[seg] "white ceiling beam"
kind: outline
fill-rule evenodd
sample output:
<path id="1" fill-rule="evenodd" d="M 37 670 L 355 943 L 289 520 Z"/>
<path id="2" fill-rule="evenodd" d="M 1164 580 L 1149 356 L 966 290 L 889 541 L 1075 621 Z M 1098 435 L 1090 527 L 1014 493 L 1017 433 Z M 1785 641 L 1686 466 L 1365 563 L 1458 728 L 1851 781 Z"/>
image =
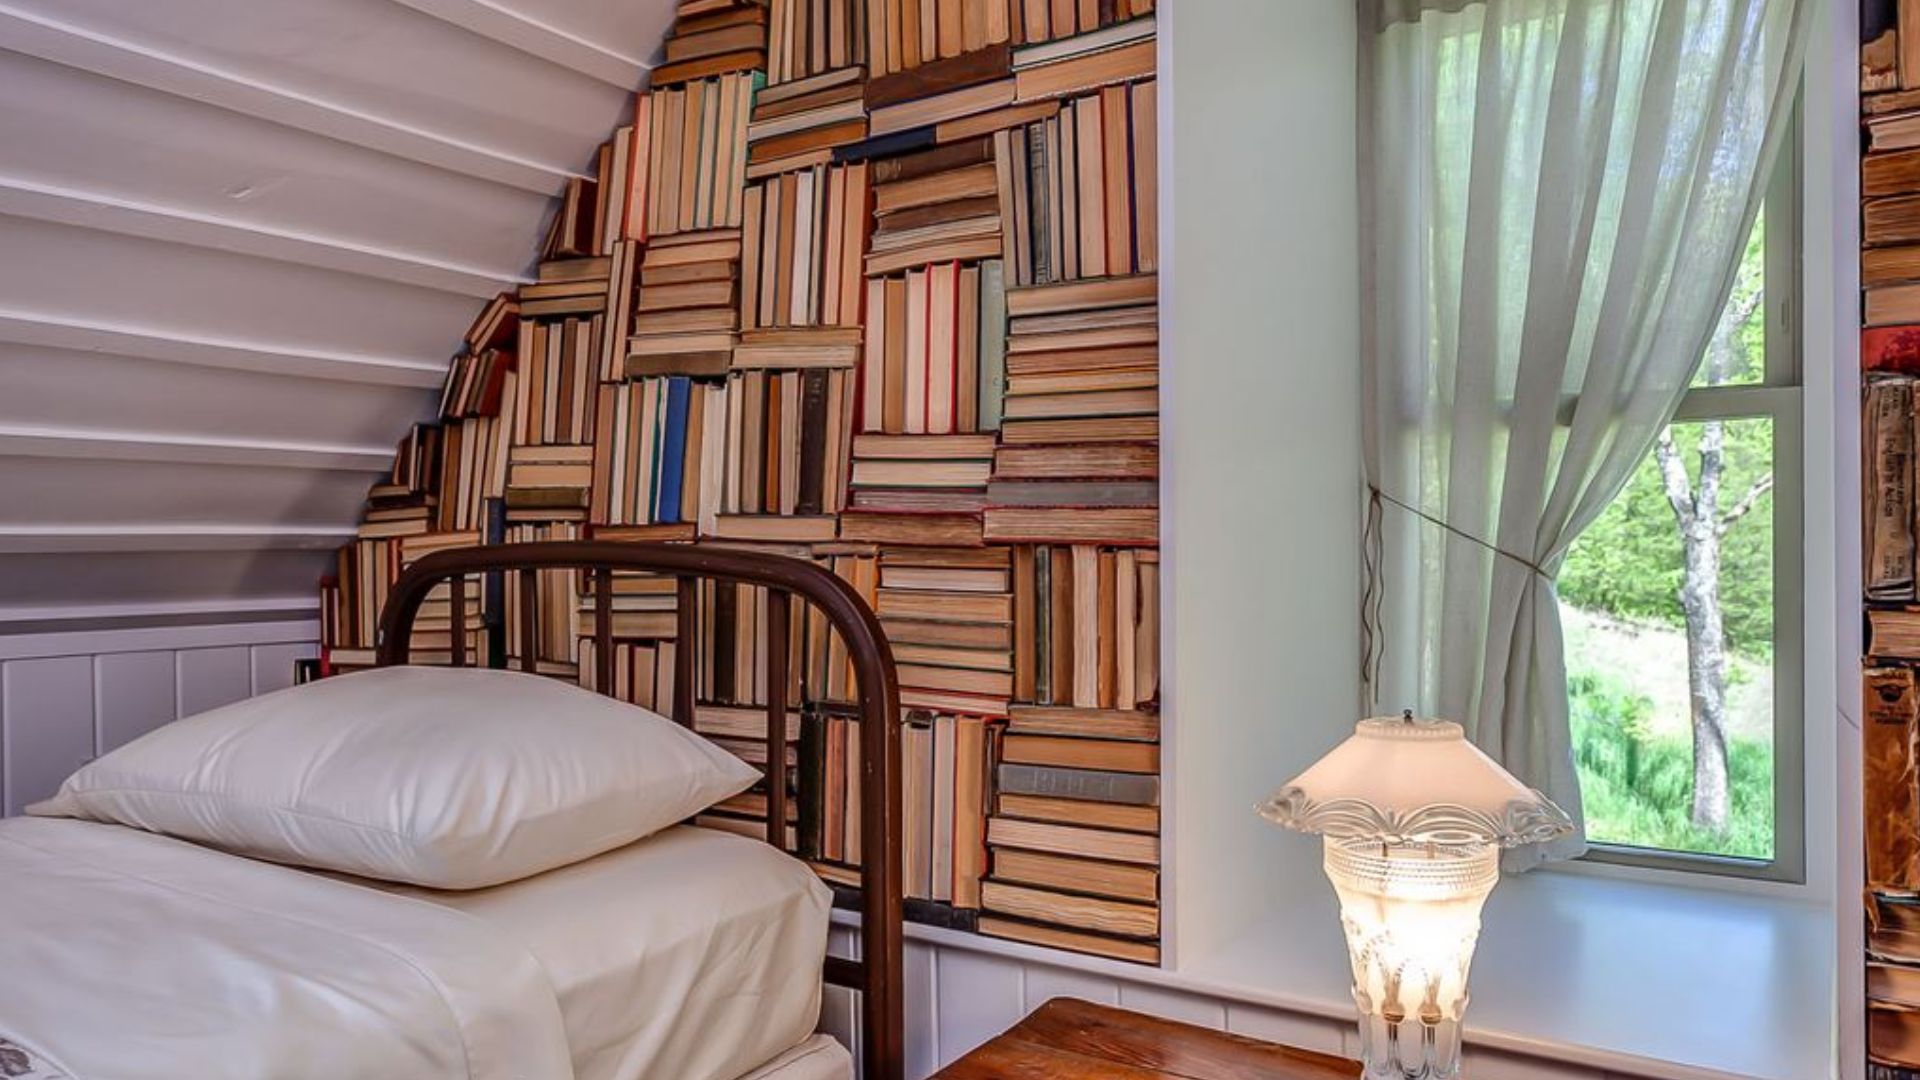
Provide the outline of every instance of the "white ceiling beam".
<path id="1" fill-rule="evenodd" d="M 531 280 L 518 272 L 465 266 L 423 256 L 213 216 L 188 209 L 151 204 L 104 193 L 85 192 L 0 174 L 0 214 L 108 231 L 114 233 L 290 262 L 482 299 Z"/>
<path id="2" fill-rule="evenodd" d="M 645 84 L 652 66 L 649 62 L 578 36 L 490 0 L 394 0 L 400 4 L 460 28 L 624 90 L 636 90 Z"/>
<path id="3" fill-rule="evenodd" d="M 0 3 L 0 47 L 110 78 L 196 100 L 297 129 L 309 131 L 418 162 L 542 194 L 554 194 L 568 177 L 584 174 L 560 164 L 532 160 L 506 150 L 457 139 L 299 91 Z"/>
<path id="4" fill-rule="evenodd" d="M 0 341 L 81 351 L 100 352 L 164 362 L 373 385 L 434 389 L 443 386 L 448 362 L 330 352 L 274 343 L 224 340 L 150 327 L 105 324 L 67 316 L 0 308 Z"/>
<path id="5" fill-rule="evenodd" d="M 166 462 L 376 473 L 392 468 L 392 448 L 343 446 L 246 439 L 225 439 L 183 435 L 122 432 L 19 425 L 0 425 L 0 457 L 44 457 L 107 461 Z"/>

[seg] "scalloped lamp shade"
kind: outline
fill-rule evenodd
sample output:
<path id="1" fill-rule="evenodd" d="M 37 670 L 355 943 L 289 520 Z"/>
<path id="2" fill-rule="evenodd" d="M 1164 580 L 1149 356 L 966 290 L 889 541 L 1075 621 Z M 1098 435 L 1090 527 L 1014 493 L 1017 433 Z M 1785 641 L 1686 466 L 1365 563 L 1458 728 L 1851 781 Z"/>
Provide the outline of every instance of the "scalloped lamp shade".
<path id="1" fill-rule="evenodd" d="M 1286 827 L 1324 836 L 1326 872 L 1341 903 L 1368 1080 L 1452 1080 L 1459 1076 L 1461 1021 L 1468 1002 L 1467 976 L 1479 930 L 1482 905 L 1497 883 L 1499 849 L 1549 840 L 1572 831 L 1572 821 L 1545 796 L 1528 788 L 1466 740 L 1459 723 L 1414 719 L 1410 715 L 1362 720 L 1352 736 L 1260 805 L 1262 815 Z"/>

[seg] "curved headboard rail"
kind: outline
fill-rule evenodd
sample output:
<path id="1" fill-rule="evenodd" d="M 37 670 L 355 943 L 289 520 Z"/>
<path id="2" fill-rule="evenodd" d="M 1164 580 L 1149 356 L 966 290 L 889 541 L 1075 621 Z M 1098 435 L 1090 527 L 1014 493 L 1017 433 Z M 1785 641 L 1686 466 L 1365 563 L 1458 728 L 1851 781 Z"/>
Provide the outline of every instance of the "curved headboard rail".
<path id="1" fill-rule="evenodd" d="M 826 981 L 861 991 L 863 1071 L 867 1080 L 901 1080 L 904 1073 L 902 952 L 901 795 L 898 675 L 879 620 L 867 603 L 842 579 L 814 564 L 789 557 L 734 549 L 600 541 L 560 541 L 489 545 L 442 550 L 416 560 L 392 585 L 381 620 L 375 663 L 382 667 L 409 663 L 412 624 L 429 592 L 443 581 L 455 583 L 449 591 L 453 627 L 466 627 L 466 577 L 508 572 L 520 574 L 521 641 L 533 643 L 540 570 L 576 570 L 594 573 L 597 687 L 612 686 L 611 584 L 614 571 L 644 572 L 676 578 L 679 638 L 673 719 L 691 727 L 694 713 L 697 600 L 700 579 L 768 588 L 767 629 L 768 687 L 786 686 L 791 597 L 798 597 L 820 611 L 845 641 L 855 675 L 861 746 L 861 954 L 858 960 L 827 959 Z M 786 694 L 770 692 L 768 705 L 769 841 L 784 848 Z M 465 633 L 454 633 L 451 660 L 456 667 L 467 664 Z M 535 648 L 522 647 L 523 668 L 534 670 Z"/>

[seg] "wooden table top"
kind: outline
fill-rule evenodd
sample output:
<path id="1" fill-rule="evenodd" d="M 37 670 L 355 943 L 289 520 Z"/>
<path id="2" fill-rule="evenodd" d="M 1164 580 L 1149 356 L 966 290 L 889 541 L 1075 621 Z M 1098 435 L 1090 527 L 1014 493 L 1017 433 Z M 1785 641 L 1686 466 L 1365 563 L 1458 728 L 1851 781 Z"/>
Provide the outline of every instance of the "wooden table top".
<path id="1" fill-rule="evenodd" d="M 1046 1003 L 1019 1024 L 940 1071 L 933 1080 L 1354 1080 L 1361 1075 L 1360 1062 L 1283 1046 L 1069 998 L 1056 998 Z"/>

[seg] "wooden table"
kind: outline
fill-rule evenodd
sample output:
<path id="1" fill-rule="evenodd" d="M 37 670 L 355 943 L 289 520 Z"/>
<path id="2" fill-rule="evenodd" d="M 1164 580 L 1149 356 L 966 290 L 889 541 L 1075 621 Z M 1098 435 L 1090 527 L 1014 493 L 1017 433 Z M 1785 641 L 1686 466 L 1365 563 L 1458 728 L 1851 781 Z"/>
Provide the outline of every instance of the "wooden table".
<path id="1" fill-rule="evenodd" d="M 1046 1003 L 1019 1024 L 940 1071 L 932 1080 L 1354 1080 L 1361 1074 L 1360 1062 L 1283 1046 L 1069 998 L 1056 998 Z"/>

